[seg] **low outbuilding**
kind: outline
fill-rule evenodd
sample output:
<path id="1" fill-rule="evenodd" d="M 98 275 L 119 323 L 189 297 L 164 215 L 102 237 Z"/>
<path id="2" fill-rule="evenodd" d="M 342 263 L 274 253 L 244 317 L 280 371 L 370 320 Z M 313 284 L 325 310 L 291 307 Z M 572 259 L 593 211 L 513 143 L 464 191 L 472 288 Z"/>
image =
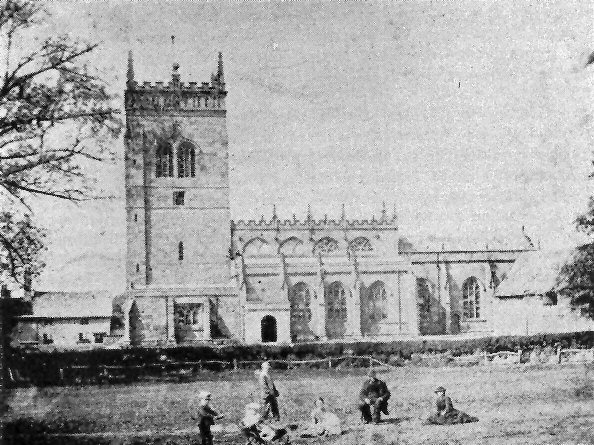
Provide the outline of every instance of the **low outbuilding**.
<path id="1" fill-rule="evenodd" d="M 105 344 L 105 340 L 110 334 L 110 326 L 112 319 L 112 295 L 106 292 L 35 292 L 32 299 L 32 313 L 24 315 L 17 316 L 17 323 L 12 335 L 12 345 L 19 346 L 69 348 L 84 349 Z"/>
<path id="2" fill-rule="evenodd" d="M 495 291 L 493 312 L 494 316 L 494 335 L 528 335 L 546 333 L 561 333 L 585 331 L 594 329 L 594 321 L 588 317 L 587 310 L 572 306 L 566 291 L 568 284 L 562 269 L 574 258 L 575 248 L 559 250 L 541 250 L 525 252 L 519 256 L 506 276 Z"/>

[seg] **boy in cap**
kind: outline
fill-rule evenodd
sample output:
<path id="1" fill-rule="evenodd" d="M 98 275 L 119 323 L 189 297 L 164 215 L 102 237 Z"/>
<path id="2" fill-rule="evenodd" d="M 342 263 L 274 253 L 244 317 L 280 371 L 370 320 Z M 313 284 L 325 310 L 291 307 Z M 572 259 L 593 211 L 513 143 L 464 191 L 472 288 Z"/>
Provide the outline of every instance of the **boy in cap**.
<path id="1" fill-rule="evenodd" d="M 221 419 L 223 416 L 216 412 L 210 405 L 211 397 L 211 393 L 206 391 L 201 391 L 198 396 L 200 401 L 197 410 L 197 419 L 199 423 L 199 428 L 201 441 L 201 445 L 213 445 L 213 436 L 211 430 L 211 426 L 215 423 L 215 419 Z"/>
<path id="2" fill-rule="evenodd" d="M 378 378 L 374 369 L 370 369 L 368 373 L 368 378 L 364 383 L 359 396 L 359 409 L 361 412 L 363 421 L 368 424 L 372 421 L 376 424 L 380 422 L 381 413 L 388 414 L 388 399 L 390 398 L 391 394 L 387 387 L 386 383 Z"/>

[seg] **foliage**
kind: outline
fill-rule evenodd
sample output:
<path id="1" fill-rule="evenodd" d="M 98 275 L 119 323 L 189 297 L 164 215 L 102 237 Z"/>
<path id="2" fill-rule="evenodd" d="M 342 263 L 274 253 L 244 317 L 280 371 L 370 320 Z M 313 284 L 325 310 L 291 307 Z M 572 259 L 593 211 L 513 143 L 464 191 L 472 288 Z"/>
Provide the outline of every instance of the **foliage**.
<path id="1" fill-rule="evenodd" d="M 31 230 L 31 234 L 23 234 L 15 239 L 12 232 L 0 232 L 2 266 L 17 278 L 23 261 L 32 259 L 43 245 L 41 233 L 31 221 L 31 205 L 34 197 L 50 197 L 73 201 L 79 201 L 90 197 L 91 183 L 81 167 L 81 162 L 103 161 L 114 158 L 108 144 L 120 131 L 121 123 L 104 83 L 85 61 L 87 56 L 96 49 L 97 45 L 74 40 L 68 35 L 54 35 L 43 37 L 44 25 L 49 17 L 39 2 L 31 0 L 5 0 L 0 5 L 0 39 L 3 75 L 0 81 L 0 198 L 6 223 L 2 225 L 2 230 L 14 224 L 21 230 Z M 32 266 L 37 269 L 42 264 L 33 260 Z"/>
<path id="2" fill-rule="evenodd" d="M 590 243 L 579 246 L 576 250 L 571 261 L 564 265 L 561 271 L 562 283 L 562 291 L 569 296 L 571 302 L 574 307 L 582 307 L 586 309 L 589 316 L 594 319 L 594 243 Z M 589 197 L 587 210 L 576 219 L 576 226 L 578 230 L 589 236 L 594 236 L 594 197 Z"/>
<path id="3" fill-rule="evenodd" d="M 571 261 L 563 267 L 562 272 L 564 287 L 563 291 L 568 295 L 573 306 L 587 308 L 587 314 L 594 319 L 594 243 L 590 243 L 578 247 Z M 586 229 L 590 232 L 594 226 Z"/>
<path id="4" fill-rule="evenodd" d="M 9 212 L 0 212 L 0 239 L 4 247 L 9 246 L 12 248 L 6 248 L 4 255 L 0 256 L 0 266 L 5 270 L 9 270 L 13 276 L 24 276 L 26 271 L 30 272 L 32 277 L 39 273 L 44 265 L 39 257 L 39 253 L 45 249 L 43 241 L 45 237 L 45 231 L 35 226 L 32 222 L 30 216 L 26 214 L 20 219 Z"/>
<path id="5" fill-rule="evenodd" d="M 581 333 L 551 334 L 465 339 L 409 340 L 385 342 L 327 343 L 309 343 L 290 345 L 229 345 L 217 347 L 209 345 L 162 347 L 138 347 L 119 349 L 101 349 L 81 351 L 32 351 L 12 350 L 9 359 L 9 365 L 29 380 L 39 385 L 59 383 L 59 368 L 66 369 L 76 365 L 87 369 L 87 381 L 94 381 L 99 372 L 99 366 L 122 366 L 135 374 L 130 377 L 134 379 L 144 376 L 167 378 L 167 372 L 175 368 L 176 363 L 196 363 L 200 361 L 217 360 L 224 363 L 204 365 L 203 369 L 213 371 L 228 371 L 233 369 L 233 361 L 254 361 L 238 365 L 241 369 L 257 369 L 263 360 L 309 360 L 345 356 L 372 356 L 380 361 L 400 366 L 408 362 L 414 365 L 444 365 L 452 361 L 451 356 L 474 355 L 479 351 L 493 352 L 522 350 L 527 351 L 544 346 L 551 348 L 559 344 L 562 348 L 575 347 L 594 348 L 594 332 L 579 332 Z M 369 360 L 353 360 L 347 367 L 368 367 Z M 327 368 L 327 362 L 306 365 L 312 368 Z M 278 365 L 281 370 L 287 367 Z"/>

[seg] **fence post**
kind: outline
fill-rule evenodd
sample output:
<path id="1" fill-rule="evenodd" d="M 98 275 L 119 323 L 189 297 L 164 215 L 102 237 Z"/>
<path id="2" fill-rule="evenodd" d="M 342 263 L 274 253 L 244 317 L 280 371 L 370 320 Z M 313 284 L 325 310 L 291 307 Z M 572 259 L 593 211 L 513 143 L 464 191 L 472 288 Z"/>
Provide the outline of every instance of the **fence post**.
<path id="1" fill-rule="evenodd" d="M 328 367 L 329 369 L 333 367 L 332 366 L 331 358 L 329 358 L 328 361 Z"/>
<path id="2" fill-rule="evenodd" d="M 488 356 L 487 351 L 483 351 L 483 357 L 485 366 L 486 365 L 488 364 Z"/>
<path id="3" fill-rule="evenodd" d="M 238 369 L 238 363 L 236 358 L 234 358 L 233 361 L 233 367 L 234 371 L 237 371 Z"/>
<path id="4" fill-rule="evenodd" d="M 516 363 L 520 364 L 521 363 L 522 353 L 523 352 L 522 349 L 518 349 L 518 362 Z"/>
<path id="5" fill-rule="evenodd" d="M 202 360 L 199 360 L 199 370 L 202 371 L 203 367 L 203 365 Z"/>
<path id="6" fill-rule="evenodd" d="M 557 349 L 556 353 L 557 357 L 557 363 L 560 364 L 561 362 L 561 346 L 558 346 Z"/>

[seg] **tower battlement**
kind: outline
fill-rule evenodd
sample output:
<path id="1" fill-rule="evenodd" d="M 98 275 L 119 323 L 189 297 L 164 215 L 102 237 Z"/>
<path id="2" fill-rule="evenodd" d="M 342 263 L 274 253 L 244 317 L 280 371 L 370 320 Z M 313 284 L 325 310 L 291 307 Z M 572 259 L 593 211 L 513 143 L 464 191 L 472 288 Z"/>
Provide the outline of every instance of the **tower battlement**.
<path id="1" fill-rule="evenodd" d="M 222 53 L 219 53 L 217 71 L 211 75 L 211 82 L 181 82 L 178 63 L 173 64 L 171 79 L 168 83 L 160 81 L 153 82 L 145 81 L 141 83 L 136 81 L 134 77 L 134 63 L 131 51 L 128 60 L 128 66 L 125 96 L 125 107 L 127 113 L 141 112 L 166 113 L 180 111 L 184 112 L 225 111 L 225 98 L 227 94 L 224 78 Z"/>

